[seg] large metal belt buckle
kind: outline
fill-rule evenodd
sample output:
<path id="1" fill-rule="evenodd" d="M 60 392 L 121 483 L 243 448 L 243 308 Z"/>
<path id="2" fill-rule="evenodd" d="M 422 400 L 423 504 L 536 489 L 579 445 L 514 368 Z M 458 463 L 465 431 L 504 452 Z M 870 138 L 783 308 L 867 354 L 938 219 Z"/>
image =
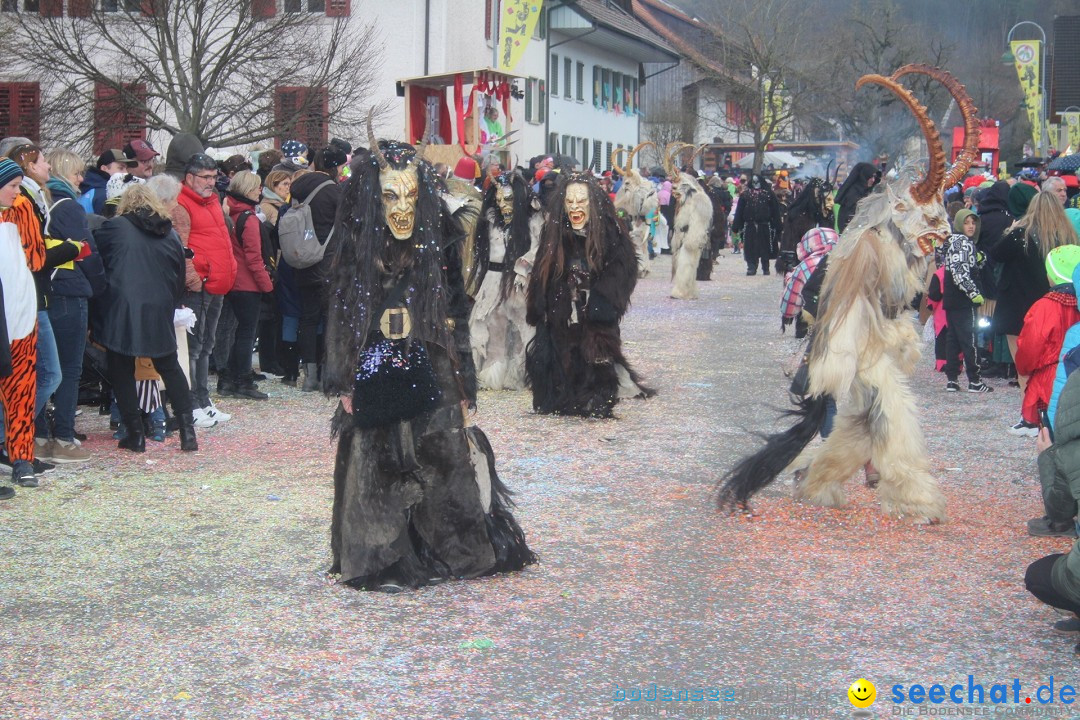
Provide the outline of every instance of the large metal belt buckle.
<path id="1" fill-rule="evenodd" d="M 393 340 L 403 339 L 409 336 L 411 332 L 411 319 L 408 308 L 402 307 L 386 309 L 383 313 L 380 320 L 380 329 L 385 338 Z"/>

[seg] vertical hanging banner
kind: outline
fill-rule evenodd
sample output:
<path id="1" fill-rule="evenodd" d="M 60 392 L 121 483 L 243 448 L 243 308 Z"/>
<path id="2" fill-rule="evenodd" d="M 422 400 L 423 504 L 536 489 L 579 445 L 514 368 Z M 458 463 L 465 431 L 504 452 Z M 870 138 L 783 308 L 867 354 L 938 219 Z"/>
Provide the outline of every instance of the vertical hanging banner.
<path id="1" fill-rule="evenodd" d="M 1067 130 L 1068 134 L 1068 150 L 1072 153 L 1080 152 L 1080 112 L 1065 112 L 1061 114 L 1063 124 Z"/>
<path id="2" fill-rule="evenodd" d="M 520 60 L 534 32 L 541 13 L 543 0 L 502 0 L 501 4 L 503 8 L 499 26 L 498 65 L 497 69 L 507 73 L 512 72 Z"/>
<path id="3" fill-rule="evenodd" d="M 1042 101 L 1039 79 L 1041 70 L 1040 65 L 1040 41 L 1028 40 L 1014 41 L 1010 43 L 1015 65 L 1024 95 L 1029 119 L 1032 129 L 1033 141 L 1037 152 L 1042 145 L 1041 141 L 1043 134 Z"/>

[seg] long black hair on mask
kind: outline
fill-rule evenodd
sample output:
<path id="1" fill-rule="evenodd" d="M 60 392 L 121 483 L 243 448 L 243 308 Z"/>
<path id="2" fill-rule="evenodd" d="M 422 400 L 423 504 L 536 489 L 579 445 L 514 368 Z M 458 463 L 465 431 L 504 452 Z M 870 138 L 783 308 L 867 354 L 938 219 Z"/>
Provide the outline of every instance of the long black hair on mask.
<path id="1" fill-rule="evenodd" d="M 500 296 L 506 300 L 513 288 L 515 276 L 513 269 L 516 260 L 529 251 L 531 244 L 529 221 L 532 213 L 532 191 L 519 170 L 499 175 L 485 194 L 478 223 L 475 249 L 479 271 L 476 287 L 480 286 L 489 268 L 490 236 L 495 229 L 503 230 L 506 225 L 497 203 L 498 196 L 508 185 L 513 193 L 513 215 L 507 240 L 503 264 L 506 269 L 502 274 L 500 286 Z"/>
<path id="2" fill-rule="evenodd" d="M 590 271 L 599 271 L 603 266 L 609 240 L 609 228 L 622 233 L 612 201 L 608 195 L 590 174 L 575 172 L 561 175 L 554 192 L 547 202 L 547 221 L 544 226 L 533 272 L 537 281 L 530 281 L 530 288 L 538 281 L 540 288 L 547 288 L 552 280 L 562 276 L 566 269 L 566 263 L 564 239 L 569 239 L 575 234 L 565 209 L 566 192 L 569 185 L 579 183 L 587 186 L 589 202 L 589 218 L 585 227 L 585 253 Z"/>
<path id="3" fill-rule="evenodd" d="M 353 173 L 345 185 L 334 232 L 337 246 L 330 269 L 329 304 L 326 332 L 326 361 L 323 373 L 323 389 L 329 395 L 352 391 L 359 355 L 379 321 L 379 314 L 387 291 L 384 281 L 408 272 L 410 280 L 407 296 L 412 325 L 412 337 L 445 347 L 455 365 L 457 358 L 448 324 L 448 292 L 443 279 L 443 204 L 436 191 L 433 168 L 425 161 L 417 159 L 412 145 L 384 140 L 377 144 L 392 169 L 401 170 L 411 165 L 416 169 L 418 185 L 413 234 L 409 240 L 395 239 L 386 224 L 380 167 L 374 154 L 366 154 L 352 165 Z"/>
<path id="4" fill-rule="evenodd" d="M 824 395 L 803 397 L 796 400 L 796 408 L 784 411 L 785 416 L 798 418 L 796 424 L 783 432 L 770 435 L 759 434 L 765 441 L 765 445 L 756 453 L 740 461 L 720 479 L 717 503 L 720 510 L 733 511 L 747 508 L 751 497 L 772 483 L 799 454 L 819 431 L 825 418 L 826 400 Z"/>

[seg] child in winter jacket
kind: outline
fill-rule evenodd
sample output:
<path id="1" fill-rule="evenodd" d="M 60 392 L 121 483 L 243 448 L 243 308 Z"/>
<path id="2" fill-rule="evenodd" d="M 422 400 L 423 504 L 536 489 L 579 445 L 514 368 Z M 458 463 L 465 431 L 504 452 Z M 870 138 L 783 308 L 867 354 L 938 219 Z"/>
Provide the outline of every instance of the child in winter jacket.
<path id="1" fill-rule="evenodd" d="M 830 228 L 817 227 L 806 232 L 797 247 L 797 256 L 800 262 L 787 274 L 784 292 L 781 299 L 782 321 L 782 332 L 791 321 L 796 321 L 796 338 L 805 337 L 807 330 L 805 324 L 800 321 L 800 314 L 804 306 L 803 290 L 805 285 L 818 265 L 839 239 L 837 233 Z"/>
<path id="2" fill-rule="evenodd" d="M 1025 316 L 1022 329 L 1018 339 L 1015 361 L 1018 373 L 1029 376 L 1023 400 L 1021 421 L 1009 429 L 1011 434 L 1033 436 L 1037 435 L 1041 411 L 1048 407 L 1060 354 L 1066 333 L 1070 327 L 1080 321 L 1073 279 L 1074 271 L 1080 263 L 1080 246 L 1064 245 L 1053 249 L 1047 256 L 1045 265 L 1051 290 L 1032 305 Z"/>
<path id="3" fill-rule="evenodd" d="M 946 362 L 944 368 L 947 378 L 946 390 L 952 392 L 960 391 L 958 379 L 962 357 L 968 380 L 967 391 L 975 393 L 991 392 L 992 388 L 981 381 L 976 347 L 977 307 L 984 302 L 977 280 L 981 266 L 981 259 L 976 250 L 979 231 L 978 216 L 970 210 L 962 209 L 955 214 L 953 227 L 956 233 L 950 236 L 945 247 L 945 265 L 943 277 L 942 304 L 946 317 Z"/>

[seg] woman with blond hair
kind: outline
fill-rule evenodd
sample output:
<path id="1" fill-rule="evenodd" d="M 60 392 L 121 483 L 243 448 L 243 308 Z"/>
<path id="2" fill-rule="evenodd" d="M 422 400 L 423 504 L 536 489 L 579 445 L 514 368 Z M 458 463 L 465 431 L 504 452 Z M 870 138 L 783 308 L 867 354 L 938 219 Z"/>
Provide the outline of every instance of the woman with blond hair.
<path id="1" fill-rule="evenodd" d="M 107 285 L 100 302 L 101 312 L 95 316 L 94 337 L 106 348 L 108 373 L 127 433 L 117 446 L 136 452 L 145 452 L 145 433 L 136 392 L 135 357 L 148 357 L 163 380 L 179 424 L 182 451 L 198 450 L 193 421 L 190 388 L 178 361 L 173 316 L 185 288 L 185 261 L 183 248 L 170 219 L 170 208 L 149 186 L 138 184 L 127 188 L 121 198 L 116 216 L 103 224 L 95 235 L 104 262 Z"/>
<path id="2" fill-rule="evenodd" d="M 78 445 L 75 435 L 75 419 L 88 325 L 88 300 L 104 290 L 105 280 L 101 258 L 89 230 L 87 213 L 78 201 L 85 163 L 77 154 L 65 149 L 56 149 L 45 157 L 50 169 L 46 187 L 51 197 L 44 233 L 46 237 L 71 240 L 86 244 L 86 249 L 78 261 L 59 266 L 52 274 L 46 309 L 55 336 L 65 340 L 56 343 L 61 375 L 60 382 L 53 396 L 54 409 L 52 427 L 43 412 L 36 418 L 37 457 L 48 462 L 67 463 L 89 460 L 91 454 Z"/>
<path id="3" fill-rule="evenodd" d="M 1061 203 L 1054 193 L 1044 191 L 1034 195 L 1023 215 L 990 250 L 990 257 L 1002 267 L 997 289 L 997 302 L 994 314 L 995 333 L 1006 335 L 1011 354 L 1016 357 L 1018 338 L 1022 329 L 1025 316 L 1032 305 L 1050 290 L 1045 267 L 1045 260 L 1050 251 L 1059 246 L 1078 243 L 1077 235 L 1064 213 Z M 1009 428 L 1010 434 L 1035 437 L 1038 429 L 1022 420 Z M 1019 377 L 1022 393 L 1026 385 L 1026 377 Z"/>

